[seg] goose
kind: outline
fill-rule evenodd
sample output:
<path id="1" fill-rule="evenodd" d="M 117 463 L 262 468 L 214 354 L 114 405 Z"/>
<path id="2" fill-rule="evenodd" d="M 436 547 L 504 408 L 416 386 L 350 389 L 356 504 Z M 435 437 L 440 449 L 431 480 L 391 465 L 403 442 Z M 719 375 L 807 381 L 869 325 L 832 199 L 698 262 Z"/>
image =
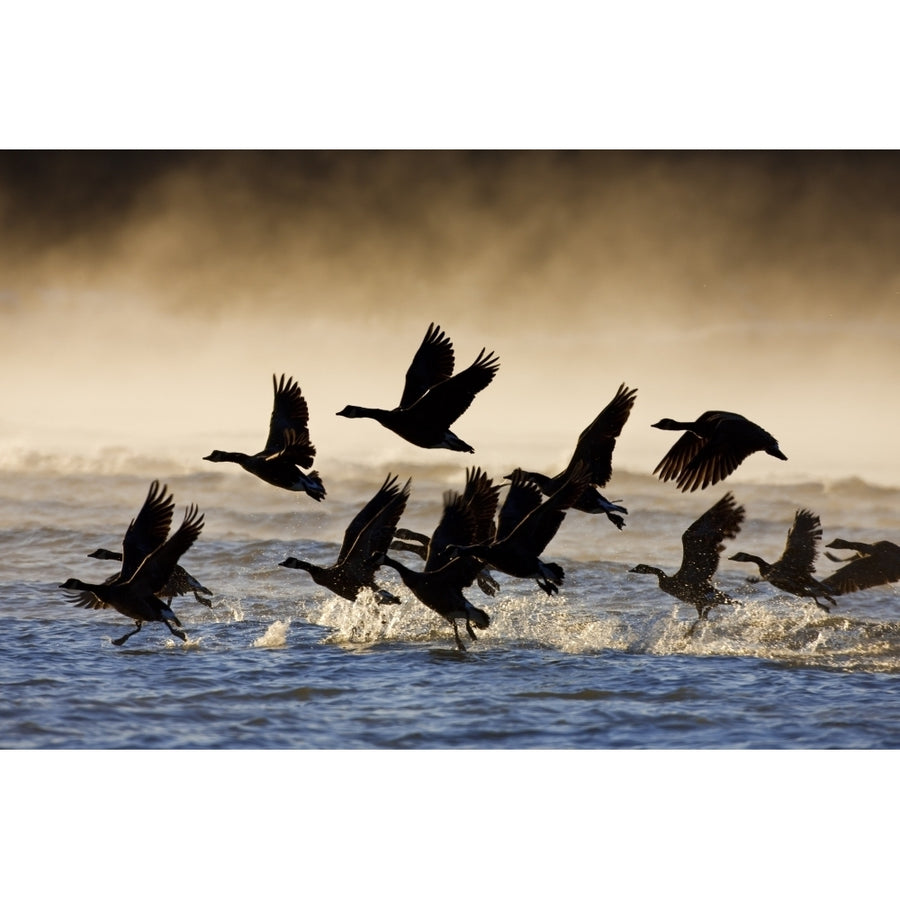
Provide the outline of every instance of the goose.
<path id="1" fill-rule="evenodd" d="M 392 550 L 411 552 L 425 560 L 427 569 L 434 570 L 441 567 L 453 557 L 447 548 L 454 541 L 468 539 L 468 533 L 452 533 L 458 522 L 466 520 L 462 515 L 446 514 L 431 536 L 406 529 L 397 529 L 391 546 Z M 465 489 L 458 503 L 471 509 L 473 515 L 492 519 L 500 488 L 493 485 L 491 479 L 478 467 L 471 471 L 467 469 Z M 476 582 L 483 593 L 493 597 L 499 589 L 499 585 L 485 566 L 476 574 Z M 477 525 L 479 534 L 493 534 L 493 521 L 482 521 Z"/>
<path id="2" fill-rule="evenodd" d="M 469 408 L 476 394 L 490 384 L 499 368 L 499 360 L 492 352 L 487 355 L 484 347 L 471 366 L 453 375 L 454 353 L 452 343 L 439 326 L 432 322 L 406 373 L 404 389 L 398 406 L 389 410 L 348 405 L 336 414 L 348 418 L 371 418 L 413 445 L 429 449 L 443 449 L 472 453 L 474 449 L 450 430 L 450 426 Z"/>
<path id="3" fill-rule="evenodd" d="M 144 622 L 163 622 L 172 634 L 185 641 L 186 637 L 179 620 L 169 605 L 159 598 L 158 593 L 165 587 L 181 555 L 189 549 L 202 531 L 204 518 L 194 504 L 186 509 L 183 522 L 175 533 L 138 562 L 130 576 L 117 578 L 98 584 L 70 578 L 60 585 L 60 589 L 81 591 L 81 597 L 67 600 L 78 607 L 96 609 L 111 608 L 134 621 L 136 628 L 111 642 L 120 647 L 132 636 L 140 631 Z M 125 544 L 126 557 L 123 561 L 123 573 L 132 569 L 133 559 L 128 557 L 128 544 Z"/>
<path id="4" fill-rule="evenodd" d="M 619 513 L 627 514 L 627 509 L 608 500 L 596 489 L 606 485 L 612 475 L 612 455 L 617 439 L 629 417 L 636 398 L 637 389 L 629 389 L 623 382 L 611 401 L 581 433 L 571 459 L 565 469 L 555 476 L 551 477 L 536 472 L 523 470 L 524 475 L 537 484 L 544 495 L 550 496 L 559 488 L 579 462 L 587 467 L 591 482 L 572 505 L 572 509 L 592 514 L 603 513 L 620 531 L 626 523 Z"/>
<path id="5" fill-rule="evenodd" d="M 486 629 L 490 623 L 490 615 L 468 601 L 462 592 L 475 581 L 482 567 L 481 561 L 459 557 L 446 558 L 453 539 L 465 543 L 489 539 L 494 529 L 493 518 L 497 506 L 499 490 L 479 468 L 466 471 L 468 496 L 455 491 L 446 491 L 441 519 L 430 540 L 435 549 L 427 555 L 424 571 L 418 572 L 386 554 L 379 555 L 379 562 L 395 569 L 409 590 L 425 605 L 449 622 L 453 627 L 456 646 L 461 651 L 467 650 L 459 634 L 457 620 L 465 620 L 466 631 L 473 640 L 478 639 L 473 628 Z"/>
<path id="6" fill-rule="evenodd" d="M 153 480 L 144 503 L 135 518 L 130 522 L 123 539 L 123 551 L 111 551 L 102 547 L 90 553 L 87 557 L 122 562 L 124 556 L 128 561 L 127 567 L 107 581 L 129 578 L 141 561 L 165 540 L 168 535 L 174 509 L 174 500 L 166 485 L 160 486 L 159 481 Z M 199 595 L 203 593 L 211 595 L 212 591 L 204 586 L 180 565 L 176 565 L 171 577 L 165 586 L 157 594 L 162 598 L 172 598 L 192 592 L 198 602 L 208 607 L 212 606 L 211 601 Z"/>
<path id="7" fill-rule="evenodd" d="M 682 535 L 683 554 L 681 566 L 674 575 L 668 575 L 659 568 L 641 563 L 630 569 L 632 573 L 655 575 L 662 590 L 674 597 L 695 607 L 698 614 L 698 620 L 707 618 L 712 606 L 737 602 L 712 585 L 712 578 L 718 567 L 723 540 L 735 538 L 745 517 L 744 507 L 736 506 L 732 492 L 728 493 L 690 525 Z"/>
<path id="8" fill-rule="evenodd" d="M 651 426 L 658 429 L 685 431 L 652 472 L 663 481 L 675 479 L 677 487 L 684 492 L 708 487 L 726 478 L 753 452 L 762 451 L 781 460 L 787 460 L 774 437 L 759 426 L 737 413 L 718 411 L 706 411 L 695 422 L 681 422 L 665 418 Z"/>
<path id="9" fill-rule="evenodd" d="M 474 557 L 492 568 L 517 578 L 534 578 L 538 586 L 549 595 L 556 594 L 564 579 L 564 571 L 558 563 L 541 561 L 540 556 L 559 529 L 571 504 L 582 494 L 589 477 L 583 465 L 579 464 L 552 496 L 542 500 L 541 490 L 518 469 L 512 473 L 510 491 L 505 502 L 518 507 L 515 514 L 501 510 L 500 522 L 493 540 L 453 546 L 449 549 L 463 558 Z"/>
<path id="10" fill-rule="evenodd" d="M 399 604 L 401 600 L 375 583 L 375 575 L 379 566 L 374 562 L 378 554 L 386 552 L 409 497 L 411 481 L 399 488 L 397 476 L 389 474 L 378 491 L 353 518 L 346 529 L 336 562 L 329 566 L 321 566 L 289 556 L 278 565 L 307 571 L 315 583 L 352 602 L 365 587 L 372 590 L 379 604 Z"/>
<path id="11" fill-rule="evenodd" d="M 313 464 L 316 450 L 310 440 L 308 428 L 308 406 L 299 386 L 292 377 L 281 376 L 278 381 L 273 373 L 274 402 L 266 444 L 262 451 L 251 455 L 240 452 L 214 450 L 202 459 L 213 462 L 233 462 L 265 482 L 290 491 L 303 491 L 318 502 L 325 498 L 326 492 L 318 471 L 302 472 Z"/>
<path id="12" fill-rule="evenodd" d="M 900 581 L 900 546 L 885 539 L 874 543 L 866 543 L 836 538 L 827 545 L 831 549 L 855 550 L 855 555 L 846 559 L 841 559 L 832 554 L 826 554 L 832 561 L 845 563 L 842 567 L 823 580 L 823 584 L 836 596 Z"/>
<path id="13" fill-rule="evenodd" d="M 811 597 L 821 609 L 828 610 L 828 606 L 817 598 L 823 596 L 832 606 L 836 603 L 825 585 L 813 577 L 812 573 L 817 553 L 817 546 L 822 534 L 819 516 L 807 509 L 798 509 L 788 533 L 784 550 L 778 560 L 770 564 L 758 556 L 740 551 L 729 558 L 734 561 L 751 562 L 758 566 L 760 577 L 747 579 L 753 582 L 763 580 L 781 590 L 800 597 Z"/>
<path id="14" fill-rule="evenodd" d="M 162 590 L 157 593 L 162 598 L 172 598 L 192 593 L 197 602 L 212 609 L 212 601 L 200 594 L 212 595 L 212 591 L 203 585 L 180 565 L 176 565 L 170 578 Z M 122 552 L 109 550 L 104 548 L 100 548 L 86 555 L 91 558 L 115 561 L 122 561 L 123 557 Z"/>

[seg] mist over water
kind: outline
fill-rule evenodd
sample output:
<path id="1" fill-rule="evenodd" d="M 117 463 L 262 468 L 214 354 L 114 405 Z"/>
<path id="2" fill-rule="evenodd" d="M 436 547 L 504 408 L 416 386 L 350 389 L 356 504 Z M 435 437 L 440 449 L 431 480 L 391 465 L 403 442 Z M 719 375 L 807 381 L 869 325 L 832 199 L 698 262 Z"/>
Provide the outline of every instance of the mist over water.
<path id="1" fill-rule="evenodd" d="M 273 372 L 296 376 L 309 402 L 311 433 L 320 469 L 356 459 L 458 464 L 473 460 L 407 446 L 374 423 L 335 417 L 345 403 L 389 407 L 398 402 L 407 366 L 430 321 L 437 321 L 454 342 L 458 369 L 467 366 L 484 346 L 500 355 L 500 373 L 456 425 L 482 465 L 563 466 L 578 434 L 623 383 L 638 388 L 637 404 L 618 444 L 613 465 L 622 471 L 649 472 L 672 442 L 648 426 L 663 416 L 689 419 L 710 408 L 740 411 L 776 435 L 789 463 L 756 454 L 741 468 L 741 478 L 771 482 L 848 477 L 897 486 L 900 439 L 893 409 L 900 330 L 900 173 L 895 153 L 301 153 L 8 153 L 0 156 L 0 343 L 5 400 L 0 415 L 0 453 L 5 465 L 33 467 L 42 453 L 88 455 L 97 464 L 163 453 L 201 470 L 209 449 L 261 449 L 271 408 Z"/>

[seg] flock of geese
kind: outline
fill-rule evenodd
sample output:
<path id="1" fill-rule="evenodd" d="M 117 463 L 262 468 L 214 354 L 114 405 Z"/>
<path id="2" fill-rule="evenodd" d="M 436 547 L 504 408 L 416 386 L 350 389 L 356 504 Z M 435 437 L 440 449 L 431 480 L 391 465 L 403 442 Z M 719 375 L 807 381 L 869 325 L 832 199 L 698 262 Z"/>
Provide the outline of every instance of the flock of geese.
<path id="1" fill-rule="evenodd" d="M 630 414 L 637 392 L 622 384 L 611 401 L 581 433 L 568 466 L 554 477 L 517 468 L 497 484 L 479 467 L 467 468 L 464 490 L 445 492 L 442 515 L 431 536 L 399 528 L 412 486 L 391 474 L 348 524 L 335 563 L 326 567 L 289 556 L 279 565 L 307 571 L 315 583 L 352 602 L 362 590 L 371 590 L 380 604 L 402 602 L 375 581 L 381 566 L 393 568 L 416 598 L 452 625 L 457 648 L 465 650 L 457 622 L 463 621 L 469 637 L 490 625 L 489 614 L 468 601 L 463 591 L 475 584 L 489 597 L 499 590 L 493 571 L 532 580 L 549 595 L 557 592 L 565 577 L 561 565 L 540 558 L 570 510 L 606 515 L 617 528 L 624 528 L 626 510 L 599 493 L 611 478 L 613 449 Z M 79 594 L 68 602 L 92 609 L 110 608 L 133 620 L 135 628 L 112 642 L 121 646 L 147 622 L 162 622 L 177 638 L 187 639 L 171 606 L 171 598 L 189 593 L 209 607 L 209 591 L 179 565 L 179 560 L 201 534 L 204 518 L 195 505 L 189 506 L 179 527 L 170 535 L 175 501 L 166 486 L 153 481 L 144 504 L 125 532 L 121 552 L 98 548 L 90 557 L 122 561 L 120 571 L 100 584 L 70 578 L 59 587 Z M 499 359 L 483 349 L 470 366 L 454 374 L 454 346 L 440 327 L 432 322 L 408 369 L 399 404 L 391 410 L 348 405 L 336 414 L 350 418 L 371 418 L 415 446 L 473 453 L 473 448 L 450 429 L 499 370 Z M 900 547 L 886 540 L 871 544 L 835 539 L 827 547 L 855 551 L 848 559 L 825 554 L 843 566 L 821 581 L 812 575 L 822 530 L 818 515 L 800 508 L 789 530 L 783 554 L 773 562 L 739 551 L 729 559 L 756 564 L 760 579 L 783 591 L 812 600 L 824 610 L 836 605 L 836 596 L 900 580 Z M 683 433 L 652 472 L 683 491 L 702 490 L 727 478 L 752 453 L 760 451 L 786 461 L 773 435 L 737 413 L 709 410 L 693 421 L 660 420 L 651 427 Z M 234 463 L 271 485 L 322 500 L 327 494 L 319 473 L 311 469 L 316 451 L 309 436 L 307 404 L 294 378 L 273 376 L 274 402 L 266 444 L 258 453 L 213 450 L 204 460 Z M 684 531 L 682 565 L 673 575 L 643 562 L 628 571 L 655 575 L 662 591 L 695 607 L 700 621 L 717 605 L 736 603 L 712 583 L 726 541 L 737 536 L 746 513 L 729 491 Z M 413 553 L 425 561 L 421 570 L 408 567 L 390 553 Z"/>

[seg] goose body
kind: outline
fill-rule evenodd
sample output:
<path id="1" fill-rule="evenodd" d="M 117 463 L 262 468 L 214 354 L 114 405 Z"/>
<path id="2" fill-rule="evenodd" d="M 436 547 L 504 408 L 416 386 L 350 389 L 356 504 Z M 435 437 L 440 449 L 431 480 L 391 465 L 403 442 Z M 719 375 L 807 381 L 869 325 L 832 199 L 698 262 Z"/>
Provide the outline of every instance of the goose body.
<path id="1" fill-rule="evenodd" d="M 473 557 L 495 569 L 517 578 L 534 578 L 539 587 L 549 595 L 557 592 L 564 579 L 564 570 L 556 563 L 543 561 L 540 556 L 559 529 L 571 504 L 583 491 L 589 476 L 580 464 L 574 472 L 551 497 L 544 499 L 538 487 L 527 479 L 522 470 L 515 470 L 512 474 L 510 489 L 501 511 L 496 535 L 494 540 L 454 546 L 452 551 L 463 557 Z"/>
<path id="2" fill-rule="evenodd" d="M 813 569 L 822 532 L 819 516 L 806 509 L 799 509 L 788 532 L 784 552 L 773 564 L 757 556 L 740 551 L 729 558 L 730 560 L 755 563 L 758 567 L 760 578 L 778 589 L 797 596 L 812 598 L 820 608 L 828 610 L 828 606 L 818 600 L 822 596 L 834 606 L 834 601 L 829 590 L 824 584 L 813 577 Z"/>
<path id="3" fill-rule="evenodd" d="M 168 535 L 174 510 L 174 500 L 166 485 L 160 486 L 159 481 L 153 480 L 144 503 L 136 516 L 129 525 L 123 539 L 123 550 L 114 552 L 101 547 L 87 555 L 91 558 L 123 562 L 120 572 L 107 581 L 128 580 L 142 560 L 164 542 Z M 208 607 L 212 606 L 211 602 L 200 594 L 213 594 L 181 566 L 177 564 L 165 586 L 156 593 L 161 598 L 172 598 L 192 592 L 198 602 Z"/>
<path id="4" fill-rule="evenodd" d="M 445 496 L 445 508 L 440 521 L 431 536 L 403 529 L 394 533 L 398 539 L 391 544 L 391 550 L 412 552 L 424 559 L 428 572 L 440 568 L 454 557 L 450 548 L 455 542 L 471 540 L 471 535 L 493 536 L 494 531 L 493 516 L 497 506 L 499 489 L 481 469 L 477 467 L 467 471 L 466 483 L 462 495 L 457 499 L 452 495 Z M 486 567 L 481 567 L 474 578 L 482 592 L 490 596 L 497 594 L 499 586 Z M 456 510 L 456 503 L 464 510 Z"/>
<path id="5" fill-rule="evenodd" d="M 572 509 L 591 514 L 604 514 L 621 530 L 626 524 L 620 513 L 627 514 L 627 509 L 610 501 L 599 492 L 598 488 L 606 485 L 612 475 L 612 456 L 616 441 L 628 419 L 635 401 L 637 391 L 622 384 L 611 401 L 580 434 L 570 461 L 563 471 L 552 477 L 532 471 L 522 470 L 524 475 L 537 484 L 544 495 L 550 496 L 558 490 L 579 464 L 584 465 L 590 481 L 572 505 Z"/>
<path id="6" fill-rule="evenodd" d="M 739 531 L 745 515 L 744 508 L 736 505 L 732 493 L 728 493 L 686 529 L 682 536 L 683 553 L 681 566 L 674 575 L 669 575 L 657 567 L 641 563 L 629 570 L 634 573 L 655 575 L 662 590 L 681 601 L 693 605 L 697 611 L 699 619 L 706 619 L 711 608 L 717 605 L 734 603 L 732 599 L 713 585 L 712 578 L 717 570 L 724 540 L 734 538 Z"/>
<path id="7" fill-rule="evenodd" d="M 419 572 L 386 555 L 381 556 L 381 563 L 395 569 L 411 592 L 425 605 L 441 616 L 453 626 L 456 645 L 461 650 L 466 650 L 459 634 L 457 620 L 465 620 L 468 635 L 475 641 L 476 636 L 472 626 L 482 629 L 489 627 L 490 619 L 487 613 L 470 603 L 462 591 L 472 585 L 483 568 L 483 563 L 479 560 L 454 556 L 452 550 L 454 541 L 469 543 L 489 539 L 494 531 L 494 515 L 497 507 L 499 490 L 481 469 L 477 467 L 466 472 L 466 486 L 463 492 L 449 491 L 445 493 L 441 519 L 430 538 L 423 571 Z"/>
<path id="8" fill-rule="evenodd" d="M 453 375 L 454 355 L 452 343 L 436 323 L 431 323 L 406 375 L 404 388 L 399 405 L 391 409 L 384 409 L 347 405 L 336 414 L 348 418 L 371 418 L 410 443 L 428 449 L 444 449 L 471 453 L 475 450 L 451 430 L 451 426 L 469 407 L 477 394 L 492 381 L 499 367 L 497 356 L 482 349 L 473 364 Z"/>
<path id="9" fill-rule="evenodd" d="M 188 507 L 183 521 L 176 532 L 134 566 L 126 547 L 121 576 L 102 583 L 89 583 L 76 578 L 70 578 L 60 585 L 60 589 L 81 591 L 81 596 L 68 601 L 79 607 L 95 609 L 111 608 L 134 621 L 137 628 L 112 642 L 121 646 L 127 639 L 141 630 L 144 622 L 163 622 L 171 632 L 182 640 L 186 640 L 186 634 L 180 629 L 181 623 L 169 605 L 158 596 L 171 577 L 179 558 L 195 541 L 203 528 L 203 517 L 194 505 Z"/>
<path id="10" fill-rule="evenodd" d="M 312 466 L 316 451 L 310 440 L 308 425 L 308 406 L 299 386 L 293 378 L 282 375 L 279 381 L 273 374 L 274 401 L 266 443 L 262 451 L 254 454 L 232 451 L 213 450 L 204 460 L 215 462 L 233 462 L 263 481 L 286 490 L 306 493 L 318 502 L 327 494 L 317 471 L 301 471 Z"/>
<path id="11" fill-rule="evenodd" d="M 694 422 L 683 422 L 664 418 L 651 427 L 686 432 L 676 442 L 652 472 L 665 482 L 674 479 L 678 488 L 683 491 L 692 491 L 715 484 L 729 476 L 753 452 L 762 451 L 779 459 L 786 460 L 775 438 L 766 431 L 740 414 L 722 411 L 706 411 Z"/>
<path id="12" fill-rule="evenodd" d="M 212 591 L 203 585 L 180 565 L 176 565 L 170 578 L 162 590 L 157 593 L 160 598 L 172 598 L 190 593 L 194 595 L 196 601 L 209 608 L 213 607 L 211 601 L 200 594 L 212 595 Z M 99 548 L 87 555 L 92 558 L 115 561 L 123 561 L 123 552 L 113 551 L 103 548 Z"/>
<path id="13" fill-rule="evenodd" d="M 856 542 L 838 538 L 827 544 L 829 548 L 855 551 L 854 556 L 842 560 L 831 554 L 827 554 L 832 561 L 844 562 L 843 566 L 823 580 L 823 584 L 832 594 L 839 595 L 845 594 L 900 581 L 900 545 L 884 540 L 873 543 Z"/>
<path id="14" fill-rule="evenodd" d="M 321 566 L 293 557 L 287 558 L 278 565 L 307 571 L 315 583 L 348 600 L 355 601 L 360 591 L 367 588 L 372 590 L 380 604 L 400 604 L 398 598 L 375 583 L 375 576 L 379 567 L 378 558 L 387 551 L 397 524 L 405 508 L 410 492 L 410 480 L 401 488 L 395 476 L 389 474 L 378 491 L 354 517 L 347 527 L 336 562 L 329 566 Z"/>

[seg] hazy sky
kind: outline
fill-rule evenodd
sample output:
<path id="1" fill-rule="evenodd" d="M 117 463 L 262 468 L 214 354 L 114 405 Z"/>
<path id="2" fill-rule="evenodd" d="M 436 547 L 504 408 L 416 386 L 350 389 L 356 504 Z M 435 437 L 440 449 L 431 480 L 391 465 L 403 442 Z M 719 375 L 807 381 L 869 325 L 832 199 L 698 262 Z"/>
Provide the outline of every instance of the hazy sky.
<path id="1" fill-rule="evenodd" d="M 740 411 L 776 434 L 791 466 L 767 459 L 745 466 L 748 477 L 855 475 L 899 484 L 900 439 L 892 406 L 900 372 L 900 157 L 896 153 L 780 152 L 123 152 L 13 152 L 0 154 L 0 302 L 5 400 L 0 416 L 0 443 L 5 448 L 182 447 L 190 455 L 214 448 L 260 450 L 269 418 L 272 372 L 294 374 L 309 400 L 313 440 L 322 456 L 448 454 L 407 448 L 373 422 L 336 418 L 343 404 L 393 406 L 399 398 L 405 369 L 432 319 L 454 340 L 458 367 L 469 364 L 484 345 L 501 356 L 499 375 L 457 424 L 457 432 L 485 456 L 533 453 L 522 465 L 565 463 L 578 433 L 625 381 L 640 393 L 614 462 L 639 472 L 653 467 L 671 442 L 648 425 L 662 416 L 689 419 L 710 408 Z"/>

